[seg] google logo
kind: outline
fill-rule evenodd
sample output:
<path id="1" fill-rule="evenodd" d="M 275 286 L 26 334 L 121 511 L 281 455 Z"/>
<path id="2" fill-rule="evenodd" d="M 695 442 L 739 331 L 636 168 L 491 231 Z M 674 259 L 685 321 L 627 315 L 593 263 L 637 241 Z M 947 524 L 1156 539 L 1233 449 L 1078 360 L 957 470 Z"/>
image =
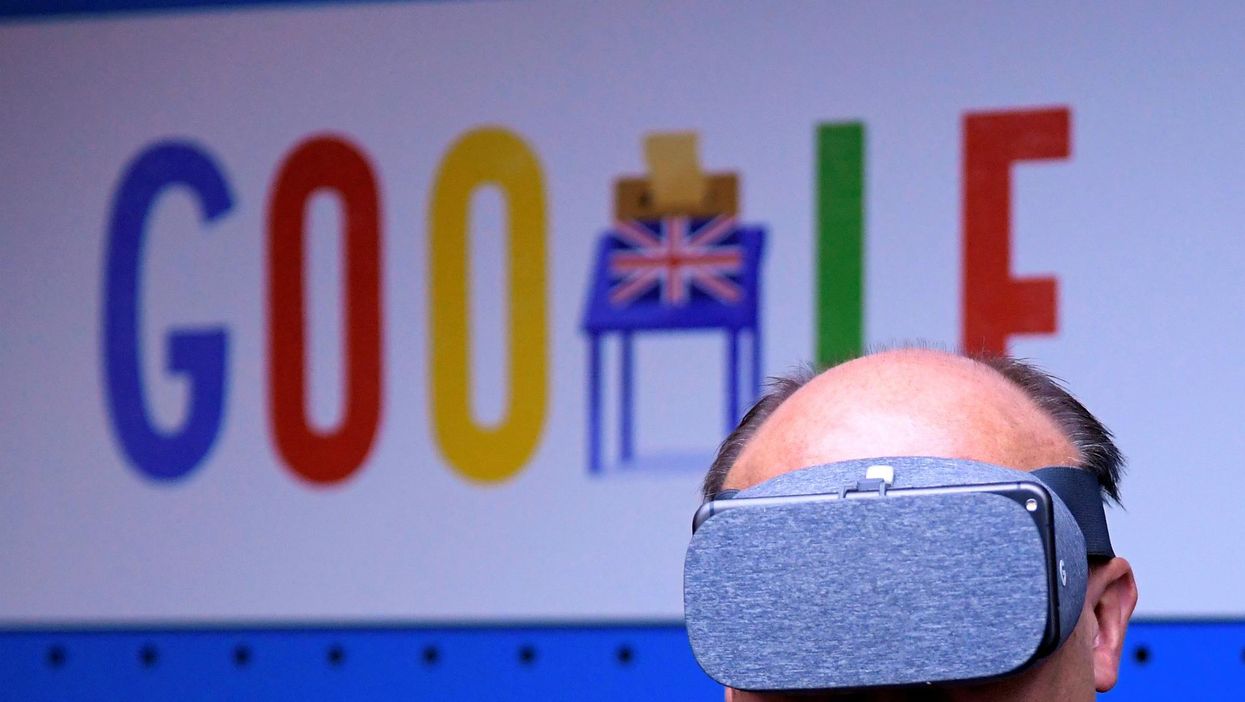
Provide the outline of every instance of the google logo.
<path id="1" fill-rule="evenodd" d="M 431 191 L 427 230 L 430 399 L 434 438 L 451 468 L 467 479 L 490 484 L 515 476 L 531 458 L 542 433 L 548 412 L 548 231 L 544 177 L 536 152 L 518 135 L 500 126 L 465 131 L 450 147 L 437 166 Z M 324 134 L 310 137 L 295 145 L 276 168 L 266 202 L 267 416 L 272 439 L 283 464 L 297 477 L 316 486 L 341 483 L 359 470 L 375 442 L 383 407 L 384 320 L 381 315 L 381 203 L 374 169 L 364 151 L 343 136 Z M 107 222 L 103 294 L 102 371 L 111 426 L 126 459 L 140 474 L 157 481 L 178 481 L 201 465 L 220 434 L 229 386 L 226 370 L 231 338 L 227 327 L 169 329 L 164 336 L 165 367 L 189 380 L 189 406 L 182 424 L 169 432 L 156 426 L 143 388 L 140 338 L 143 256 L 149 216 L 161 195 L 173 187 L 188 190 L 197 202 L 205 237 L 233 208 L 236 200 L 224 168 L 204 147 L 190 141 L 170 140 L 147 145 L 122 171 Z M 967 114 L 963 131 L 963 346 L 1002 352 L 1011 333 L 1052 333 L 1056 326 L 1055 279 L 1015 279 L 1010 272 L 1010 165 L 1023 160 L 1068 157 L 1071 113 L 1065 108 Z M 864 124 L 842 123 L 817 125 L 815 189 L 817 229 L 815 247 L 817 358 L 825 362 L 860 351 L 862 340 L 864 209 Z M 486 426 L 473 419 L 470 406 L 468 283 L 469 210 L 472 193 L 494 185 L 506 200 L 508 405 L 499 424 Z M 330 193 L 341 202 L 345 381 L 341 421 L 329 430 L 313 428 L 306 414 L 307 358 L 304 266 L 307 204 L 315 194 Z"/>

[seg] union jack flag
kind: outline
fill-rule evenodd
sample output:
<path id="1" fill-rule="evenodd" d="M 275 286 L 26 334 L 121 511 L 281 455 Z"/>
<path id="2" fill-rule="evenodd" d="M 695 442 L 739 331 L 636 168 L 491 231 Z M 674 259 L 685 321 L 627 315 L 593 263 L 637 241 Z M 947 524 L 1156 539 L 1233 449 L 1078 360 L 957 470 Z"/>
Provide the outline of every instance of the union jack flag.
<path id="1" fill-rule="evenodd" d="M 653 300 L 667 306 L 683 307 L 695 298 L 706 296 L 724 304 L 737 305 L 744 297 L 739 278 L 744 268 L 744 254 L 739 244 L 736 219 L 726 215 L 698 221 L 687 217 L 670 217 L 654 222 L 616 221 L 608 264 L 610 279 L 609 301 L 614 307 L 624 307 L 640 300 Z"/>

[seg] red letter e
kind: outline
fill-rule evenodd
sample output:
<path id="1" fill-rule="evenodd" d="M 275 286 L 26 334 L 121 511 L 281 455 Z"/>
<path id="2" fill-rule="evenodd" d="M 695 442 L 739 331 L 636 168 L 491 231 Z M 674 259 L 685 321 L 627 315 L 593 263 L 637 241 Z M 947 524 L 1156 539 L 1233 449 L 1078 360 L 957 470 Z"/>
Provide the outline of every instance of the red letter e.
<path id="1" fill-rule="evenodd" d="M 1010 268 L 1011 164 L 1018 161 L 1068 158 L 1070 139 L 1070 113 L 1067 107 L 1037 110 L 967 114 L 964 121 L 963 226 L 963 316 L 962 351 L 1005 354 L 1009 335 L 1029 333 L 1053 333 L 1056 329 L 1056 280 L 1052 277 L 1013 279 Z"/>

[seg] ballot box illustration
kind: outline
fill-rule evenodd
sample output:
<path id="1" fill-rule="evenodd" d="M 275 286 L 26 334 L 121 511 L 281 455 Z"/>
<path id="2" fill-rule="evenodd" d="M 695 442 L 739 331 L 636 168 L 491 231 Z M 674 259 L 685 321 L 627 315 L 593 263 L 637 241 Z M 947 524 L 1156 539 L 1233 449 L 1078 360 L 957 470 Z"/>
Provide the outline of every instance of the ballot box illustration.
<path id="1" fill-rule="evenodd" d="M 602 433 L 604 373 L 602 343 L 613 334 L 619 342 L 617 458 L 608 464 L 626 468 L 636 460 L 634 388 L 645 381 L 634 374 L 634 338 L 636 334 L 692 330 L 721 333 L 725 340 L 723 437 L 739 419 L 741 406 L 752 401 L 759 393 L 761 372 L 761 328 L 759 322 L 760 268 L 766 232 L 760 227 L 740 223 L 738 177 L 735 173 L 704 173 L 699 169 L 695 133 L 651 134 L 644 143 L 649 175 L 616 180 L 614 224 L 600 236 L 582 326 L 589 343 L 587 432 L 589 473 L 600 474 L 607 469 Z M 748 384 L 741 388 L 741 335 L 748 339 Z M 706 364 L 706 372 L 715 372 L 713 364 Z"/>

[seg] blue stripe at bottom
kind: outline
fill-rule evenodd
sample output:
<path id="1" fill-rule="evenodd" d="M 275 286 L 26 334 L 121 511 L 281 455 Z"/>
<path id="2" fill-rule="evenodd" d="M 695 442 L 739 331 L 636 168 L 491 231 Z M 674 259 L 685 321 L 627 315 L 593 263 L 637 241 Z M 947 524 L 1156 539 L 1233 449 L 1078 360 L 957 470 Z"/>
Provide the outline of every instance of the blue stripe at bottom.
<path id="1" fill-rule="evenodd" d="M 0 700 L 265 700 L 308 699 L 377 700 L 720 700 L 722 692 L 695 664 L 681 625 L 646 626 L 330 628 L 251 628 L 196 630 L 52 630 L 0 632 Z M 1245 622 L 1139 621 L 1131 625 L 1118 687 L 1105 698 L 1113 700 L 1236 699 L 1245 687 Z"/>

